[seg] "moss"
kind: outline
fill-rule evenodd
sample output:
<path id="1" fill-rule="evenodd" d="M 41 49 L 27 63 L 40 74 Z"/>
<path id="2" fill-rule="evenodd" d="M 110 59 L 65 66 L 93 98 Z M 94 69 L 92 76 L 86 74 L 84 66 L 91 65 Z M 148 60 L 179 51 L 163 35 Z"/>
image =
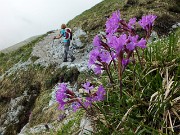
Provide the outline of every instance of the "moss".
<path id="1" fill-rule="evenodd" d="M 0 82 L 0 88 L 1 90 L 0 97 L 4 99 L 7 99 L 7 104 L 8 105 L 10 101 L 8 99 L 15 98 L 21 96 L 24 91 L 27 91 L 28 94 L 31 95 L 42 93 L 42 92 L 47 90 L 45 86 L 45 80 L 48 78 L 52 78 L 53 75 L 57 73 L 56 72 L 53 67 L 44 68 L 40 66 L 34 65 L 30 65 L 26 71 L 23 70 L 15 72 L 15 73 L 8 77 L 7 76 L 2 80 Z M 4 113 L 5 112 L 4 109 L 0 110 L 0 115 Z M 4 105 L 4 103 L 0 103 L 3 105 Z M 53 86 L 49 87 L 51 89 L 52 87 Z"/>
<path id="2" fill-rule="evenodd" d="M 46 111 L 43 111 L 43 108 L 47 107 L 50 99 L 51 97 L 50 92 L 51 94 L 51 90 L 47 90 L 42 92 L 41 93 L 36 100 L 35 105 L 34 103 L 34 107 L 31 113 L 31 118 L 30 116 L 29 122 L 30 126 L 38 125 L 38 124 L 47 122 L 49 120 L 45 114 L 43 113 Z"/>
<path id="3" fill-rule="evenodd" d="M 75 82 L 78 78 L 78 76 L 80 73 L 77 68 L 70 68 L 72 69 L 67 69 L 67 71 L 62 73 L 61 72 L 61 77 L 64 79 L 61 81 L 65 82 L 69 82 L 68 81 L 71 83 Z"/>
<path id="4" fill-rule="evenodd" d="M 131 6 L 137 5 L 138 4 L 138 0 L 127 0 L 127 1 L 126 5 Z"/>
<path id="5" fill-rule="evenodd" d="M 5 53 L 0 52 L 0 57 L 4 57 L 5 55 Z"/>
<path id="6" fill-rule="evenodd" d="M 11 98 L 15 98 L 19 96 L 21 96 L 24 91 L 27 91 L 27 94 L 32 95 L 39 95 L 34 105 L 35 98 L 34 100 L 33 98 L 31 102 L 33 106 L 32 111 L 32 117 L 30 121 L 32 127 L 33 126 L 42 122 L 43 123 L 44 122 L 51 121 L 51 115 L 56 113 L 59 114 L 59 111 L 57 111 L 57 105 L 52 107 L 45 111 L 43 110 L 48 104 L 51 96 L 50 95 L 52 87 L 57 83 L 62 81 L 66 82 L 70 82 L 72 83 L 76 81 L 78 77 L 79 73 L 79 71 L 75 68 L 68 69 L 67 67 L 64 67 L 60 69 L 56 69 L 56 65 L 50 65 L 49 67 L 45 68 L 41 66 L 35 65 L 30 65 L 26 71 L 22 70 L 16 72 L 10 76 L 5 78 L 4 80 L 0 81 L 0 87 L 1 89 L 0 98 L 4 100 L 7 100 L 6 104 L 2 102 L 1 101 L 0 105 L 5 106 L 0 109 L 0 115 L 4 114 L 6 112 L 5 108 L 6 105 L 7 107 L 9 103 Z M 57 118 L 55 114 L 54 116 L 53 119 Z"/>

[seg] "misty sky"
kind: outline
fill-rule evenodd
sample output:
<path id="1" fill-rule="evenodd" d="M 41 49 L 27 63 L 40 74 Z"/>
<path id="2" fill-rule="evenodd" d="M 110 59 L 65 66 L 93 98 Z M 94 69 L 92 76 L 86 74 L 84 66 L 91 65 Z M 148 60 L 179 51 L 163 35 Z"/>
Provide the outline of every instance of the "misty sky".
<path id="1" fill-rule="evenodd" d="M 0 50 L 4 48 L 6 48 L 26 39 L 32 36 L 33 36 L 46 33 L 48 31 L 58 29 L 60 28 L 61 23 L 66 23 L 77 15 L 90 8 L 98 3 L 102 1 L 103 0 L 0 0 Z"/>

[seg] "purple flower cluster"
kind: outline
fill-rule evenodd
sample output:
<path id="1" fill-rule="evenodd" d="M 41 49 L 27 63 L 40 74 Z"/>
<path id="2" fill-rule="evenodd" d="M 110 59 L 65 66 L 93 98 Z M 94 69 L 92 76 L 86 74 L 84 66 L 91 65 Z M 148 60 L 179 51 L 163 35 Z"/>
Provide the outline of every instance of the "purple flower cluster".
<path id="1" fill-rule="evenodd" d="M 146 48 L 146 40 L 143 38 L 142 37 L 139 41 L 139 37 L 138 35 L 134 36 L 129 35 L 128 37 L 126 34 L 123 34 L 118 37 L 116 36 L 110 36 L 108 35 L 107 37 L 109 45 L 110 46 L 115 50 L 117 57 L 119 56 L 119 53 L 127 51 L 126 52 L 128 51 L 126 50 L 132 51 L 136 48 L 134 47 L 139 47 L 143 49 Z"/>
<path id="2" fill-rule="evenodd" d="M 93 40 L 93 45 L 98 48 L 101 48 L 101 40 L 99 36 L 100 35 L 96 35 Z"/>
<path id="3" fill-rule="evenodd" d="M 131 61 L 130 59 L 135 49 L 138 47 L 142 49 L 146 48 L 146 42 L 145 38 L 141 38 L 137 35 L 135 33 L 135 25 L 139 23 L 142 28 L 146 30 L 148 35 L 150 34 L 152 27 L 157 16 L 153 15 L 151 15 L 143 16 L 141 20 L 137 23 L 137 19 L 135 18 L 131 18 L 128 23 L 124 20 L 121 18 L 120 11 L 115 11 L 112 15 L 106 22 L 106 30 L 105 41 L 107 42 L 103 42 L 100 35 L 96 35 L 93 41 L 94 47 L 90 54 L 88 66 L 93 69 L 96 74 L 98 74 L 102 73 L 101 71 L 105 69 L 103 63 L 109 64 L 116 59 L 122 61 L 118 62 L 121 63 L 124 68 L 128 65 L 127 64 Z"/>
<path id="4" fill-rule="evenodd" d="M 104 100 L 104 97 L 106 93 L 105 90 L 102 85 L 100 85 L 97 91 L 94 93 L 91 91 L 87 92 L 88 89 L 89 91 L 89 88 L 94 88 L 94 86 L 89 86 L 91 87 L 84 89 L 86 90 L 87 94 L 87 98 L 86 96 L 84 104 L 86 108 L 91 107 L 91 106 L 93 102 L 102 101 Z M 88 81 L 87 83 L 89 83 Z"/>
<path id="5" fill-rule="evenodd" d="M 65 100 L 67 97 L 66 91 L 67 93 L 67 87 L 65 83 L 61 83 L 59 86 L 59 88 L 56 93 L 56 99 L 59 103 L 59 109 L 63 110 L 64 109 L 64 105 L 66 104 Z"/>
<path id="6" fill-rule="evenodd" d="M 59 109 L 64 110 L 64 106 L 67 104 L 71 104 L 73 109 L 73 111 L 75 111 L 80 108 L 83 108 L 87 110 L 90 106 L 91 107 L 93 102 L 96 102 L 104 100 L 104 97 L 106 93 L 105 90 L 101 84 L 96 92 L 91 91 L 95 88 L 94 87 L 90 82 L 87 82 L 82 85 L 83 89 L 84 87 L 84 91 L 86 94 L 87 95 L 83 98 L 82 96 L 81 98 L 76 96 L 75 93 L 68 89 L 65 83 L 61 83 L 56 93 L 56 100 L 58 101 L 59 105 Z"/>
<path id="7" fill-rule="evenodd" d="M 154 24 L 154 22 L 157 17 L 158 16 L 152 15 L 145 15 L 147 16 L 143 16 L 141 20 L 138 22 L 142 28 L 146 30 L 147 31 L 152 28 L 152 27 Z"/>
<path id="8" fill-rule="evenodd" d="M 93 70 L 96 74 L 100 74 L 102 70 L 108 66 L 112 60 L 112 57 L 108 51 L 98 48 L 93 49 L 90 53 L 88 67 L 93 69 Z"/>
<path id="9" fill-rule="evenodd" d="M 121 16 L 120 11 L 115 11 L 112 15 L 106 22 L 106 35 L 96 35 L 93 41 L 94 47 L 94 48 L 90 53 L 89 62 L 87 67 L 92 68 L 96 75 L 97 74 L 101 74 L 103 69 L 104 70 L 106 71 L 111 83 L 114 83 L 110 69 L 111 62 L 112 64 L 113 62 L 115 69 L 117 69 L 116 64 L 116 60 L 118 64 L 118 74 L 120 82 L 120 89 L 122 95 L 122 88 L 121 84 L 122 79 L 122 75 L 128 64 L 131 62 L 135 63 L 134 54 L 134 52 L 136 52 L 140 63 L 142 68 L 141 59 L 139 56 L 138 49 L 144 49 L 146 48 L 147 40 L 150 36 L 154 22 L 157 17 L 158 16 L 152 15 L 143 16 L 138 22 L 136 18 L 132 18 L 127 22 L 121 18 Z M 136 33 L 136 24 L 138 24 L 146 31 L 146 35 L 143 39 L 143 37 L 139 37 Z M 87 104 L 90 102 L 88 100 Z"/>
<path id="10" fill-rule="evenodd" d="M 145 30 L 146 30 L 146 38 L 148 39 L 150 37 L 152 29 L 152 27 L 154 24 L 154 22 L 157 17 L 158 16 L 152 15 L 146 15 L 148 16 L 143 16 L 141 20 L 138 22 L 141 27 Z"/>
<path id="11" fill-rule="evenodd" d="M 128 23 L 128 28 L 130 29 L 134 29 L 135 28 L 136 20 L 138 19 L 135 18 L 131 18 Z"/>
<path id="12" fill-rule="evenodd" d="M 106 33 L 109 34 L 115 33 L 119 27 L 119 23 L 121 19 L 120 12 L 121 11 L 117 11 L 113 13 L 111 17 L 111 18 L 108 19 L 106 23 Z"/>

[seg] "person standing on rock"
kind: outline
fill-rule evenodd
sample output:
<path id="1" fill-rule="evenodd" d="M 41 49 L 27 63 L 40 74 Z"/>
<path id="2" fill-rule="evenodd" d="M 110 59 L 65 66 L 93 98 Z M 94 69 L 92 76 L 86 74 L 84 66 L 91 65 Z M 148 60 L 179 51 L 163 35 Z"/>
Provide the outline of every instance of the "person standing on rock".
<path id="1" fill-rule="evenodd" d="M 54 37 L 54 39 L 58 39 L 62 37 L 63 37 L 63 41 L 64 51 L 64 58 L 63 62 L 67 62 L 67 58 L 68 54 L 69 54 L 71 58 L 71 62 L 73 62 L 75 59 L 75 57 L 74 57 L 72 52 L 69 48 L 72 37 L 72 33 L 70 28 L 66 28 L 66 26 L 67 25 L 63 24 L 61 26 L 60 34 L 59 35 Z"/>

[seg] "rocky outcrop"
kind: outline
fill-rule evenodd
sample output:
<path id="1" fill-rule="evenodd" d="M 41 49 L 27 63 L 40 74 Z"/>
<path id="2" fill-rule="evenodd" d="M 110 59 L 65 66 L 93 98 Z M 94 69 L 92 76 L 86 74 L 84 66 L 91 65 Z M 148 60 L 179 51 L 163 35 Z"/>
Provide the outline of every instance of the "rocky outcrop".
<path id="1" fill-rule="evenodd" d="M 73 54 L 75 57 L 76 58 L 74 62 L 70 62 L 70 58 L 69 56 L 68 59 L 69 62 L 63 62 L 63 58 L 64 48 L 60 38 L 58 39 L 53 41 L 53 37 L 58 35 L 59 33 L 59 31 L 54 31 L 54 33 L 50 33 L 45 39 L 37 44 L 33 49 L 32 56 L 38 57 L 38 59 L 33 63 L 35 64 L 39 64 L 45 66 L 47 66 L 51 64 L 56 64 L 57 66 L 57 67 L 61 68 L 65 66 L 69 67 L 68 68 L 72 67 L 76 67 L 79 71 L 83 71 L 88 69 L 87 64 L 88 59 L 88 55 L 92 47 L 92 44 L 86 44 L 81 42 L 80 37 L 85 36 L 85 37 L 87 36 L 85 32 L 84 33 L 82 29 L 76 28 L 74 33 L 73 35 L 73 39 L 71 42 L 70 50 L 74 53 Z"/>
<path id="2" fill-rule="evenodd" d="M 35 101 L 39 94 L 40 86 L 41 85 L 37 86 L 39 87 L 33 86 L 28 90 L 23 92 L 22 96 L 20 96 L 16 98 L 12 99 L 10 99 L 9 107 L 6 113 L 2 115 L 1 114 L 0 125 L 1 125 L 0 130 L 0 134 L 5 135 L 15 135 L 20 132 L 21 128 L 28 122 L 31 112 L 31 109 L 34 104 Z M 1 99 L 4 99 L 9 100 L 9 99 L 5 97 L 1 97 Z"/>

